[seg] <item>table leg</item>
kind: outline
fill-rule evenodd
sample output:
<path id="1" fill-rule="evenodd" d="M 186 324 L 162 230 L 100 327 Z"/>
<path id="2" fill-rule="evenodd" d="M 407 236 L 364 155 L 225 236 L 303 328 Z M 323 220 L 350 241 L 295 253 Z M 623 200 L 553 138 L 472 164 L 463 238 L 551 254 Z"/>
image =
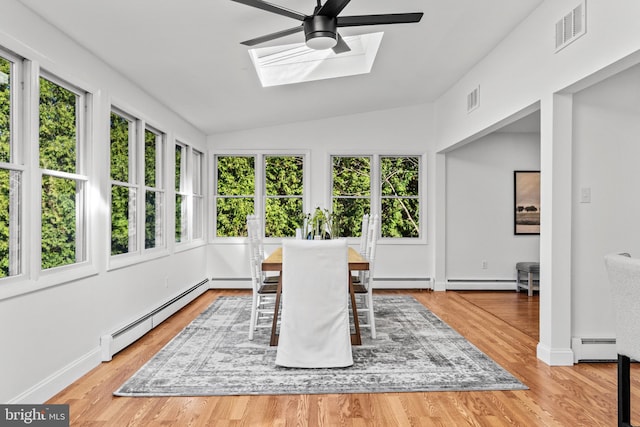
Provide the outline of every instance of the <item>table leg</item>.
<path id="1" fill-rule="evenodd" d="M 280 300 L 282 288 L 282 273 L 279 274 L 278 280 L 273 318 L 271 335 L 270 346 L 278 346 L 278 339 L 279 335 L 277 333 L 276 335 L 277 321 L 279 313 Z"/>
<path id="2" fill-rule="evenodd" d="M 348 275 L 349 286 L 349 290 L 354 321 L 355 333 L 351 335 L 351 345 L 361 345 L 361 338 L 359 322 L 358 316 L 355 296 L 352 277 L 352 272 L 350 269 Z"/>

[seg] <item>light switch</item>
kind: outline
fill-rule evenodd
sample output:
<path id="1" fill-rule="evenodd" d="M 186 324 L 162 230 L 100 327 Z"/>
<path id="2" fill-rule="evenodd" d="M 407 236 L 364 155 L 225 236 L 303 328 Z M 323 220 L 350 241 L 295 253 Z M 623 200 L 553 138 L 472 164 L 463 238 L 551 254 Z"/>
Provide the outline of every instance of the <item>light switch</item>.
<path id="1" fill-rule="evenodd" d="M 580 202 L 583 203 L 591 203 L 591 189 L 588 187 L 584 187 L 586 188 L 581 188 L 580 198 Z"/>

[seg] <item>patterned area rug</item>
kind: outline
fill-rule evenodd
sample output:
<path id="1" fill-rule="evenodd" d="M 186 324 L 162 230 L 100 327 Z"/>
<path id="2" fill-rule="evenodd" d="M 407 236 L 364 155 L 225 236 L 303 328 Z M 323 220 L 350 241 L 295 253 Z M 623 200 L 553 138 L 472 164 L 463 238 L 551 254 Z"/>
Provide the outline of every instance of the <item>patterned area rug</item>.
<path id="1" fill-rule="evenodd" d="M 304 394 L 487 390 L 510 390 L 527 389 L 524 385 L 437 317 L 411 296 L 373 296 L 376 310 L 377 339 L 371 339 L 368 329 L 363 331 L 363 345 L 353 347 L 354 365 L 348 368 L 330 369 L 294 369 L 274 366 L 276 347 L 269 347 L 269 329 L 259 329 L 252 342 L 248 340 L 248 331 L 251 297 L 220 297 L 115 392 L 116 396 L 194 396 L 217 395 Z"/>

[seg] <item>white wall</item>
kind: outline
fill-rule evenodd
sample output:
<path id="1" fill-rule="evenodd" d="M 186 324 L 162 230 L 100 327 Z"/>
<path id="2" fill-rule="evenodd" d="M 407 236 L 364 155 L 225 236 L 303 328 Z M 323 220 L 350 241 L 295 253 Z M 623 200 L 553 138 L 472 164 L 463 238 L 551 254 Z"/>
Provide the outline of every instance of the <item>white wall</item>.
<path id="1" fill-rule="evenodd" d="M 640 2 L 632 0 L 590 0 L 586 2 L 586 34 L 559 52 L 555 52 L 554 41 L 555 23 L 579 4 L 577 0 L 546 0 L 494 50 L 482 60 L 436 102 L 437 144 L 440 152 L 476 139 L 491 132 L 533 106 L 539 105 L 541 113 L 541 203 L 545 207 L 541 213 L 540 259 L 541 267 L 540 318 L 540 341 L 537 349 L 539 358 L 551 365 L 573 364 L 574 358 L 570 340 L 575 331 L 582 329 L 582 321 L 592 314 L 592 306 L 582 307 L 580 297 L 574 302 L 572 292 L 573 275 L 585 268 L 585 264 L 574 262 L 576 247 L 572 245 L 573 202 L 575 195 L 572 180 L 574 132 L 578 132 L 573 123 L 573 105 L 572 94 L 640 62 L 640 26 L 636 25 L 640 16 Z M 480 85 L 480 107 L 470 113 L 466 111 L 466 94 Z M 441 234 L 445 224 L 439 222 L 436 234 Z M 606 294 L 598 293 L 592 299 L 609 298 Z M 437 246 L 436 255 L 445 250 Z M 438 181 L 438 188 L 446 183 Z"/>
<path id="2" fill-rule="evenodd" d="M 627 252 L 640 257 L 640 193 L 637 186 L 640 181 L 640 169 L 638 165 L 640 157 L 640 65 L 574 95 L 573 193 L 573 261 L 573 336 L 584 338 L 615 338 L 614 316 L 608 280 L 604 266 L 603 258 L 606 253 Z M 591 203 L 580 203 L 580 195 L 583 188 L 591 189 Z"/>
<path id="3" fill-rule="evenodd" d="M 416 106 L 281 126 L 208 136 L 209 147 L 213 152 L 236 149 L 248 150 L 289 149 L 310 150 L 311 183 L 309 202 L 313 206 L 330 207 L 330 155 L 335 154 L 404 153 L 427 154 L 427 173 L 422 203 L 426 208 L 428 218 L 433 218 L 432 192 L 435 179 L 431 179 L 434 169 L 433 164 L 434 126 L 432 105 Z M 418 244 L 379 244 L 376 259 L 375 278 L 422 278 L 431 276 L 432 270 L 433 245 L 428 243 L 433 227 L 427 220 L 427 243 Z M 211 267 L 216 277 L 228 278 L 249 277 L 243 244 L 215 243 L 210 248 Z"/>
<path id="4" fill-rule="evenodd" d="M 89 243 L 90 261 L 81 278 L 53 271 L 38 275 L 35 262 L 23 280 L 0 284 L 0 389 L 0 402 L 23 402 L 36 403 L 45 400 L 100 362 L 99 339 L 102 334 L 111 332 L 146 311 L 206 278 L 206 251 L 204 245 L 177 253 L 172 241 L 160 258 L 112 271 L 107 270 L 109 254 L 108 203 L 109 108 L 112 100 L 167 133 L 169 154 L 175 135 L 204 151 L 207 143 L 203 134 L 92 55 L 13 0 L 3 0 L 0 16 L 0 45 L 32 61 L 43 68 L 93 93 L 95 110 L 91 143 L 92 156 L 88 170 L 91 182 Z M 24 190 L 30 201 L 38 182 L 34 179 Z M 30 245 L 36 232 L 29 226 L 26 237 Z M 173 209 L 173 192 L 168 192 L 168 213 Z M 32 206 L 25 218 L 38 217 Z M 173 219 L 169 218 L 168 230 L 172 230 Z M 32 245 L 26 247 L 29 254 L 34 253 Z M 173 165 L 169 161 L 168 168 L 172 177 Z M 167 232 L 169 241 L 174 233 Z M 30 288 L 30 293 L 19 292 Z M 167 186 L 173 189 L 171 180 Z"/>
<path id="5" fill-rule="evenodd" d="M 438 149 L 442 150 L 471 138 L 527 107 L 538 102 L 547 95 L 561 90 L 637 52 L 640 47 L 640 28 L 637 24 L 640 14 L 640 2 L 633 0 L 587 0 L 587 33 L 559 52 L 555 54 L 555 23 L 579 4 L 581 0 L 546 0 L 499 45 L 441 97 L 436 101 L 437 133 Z M 480 107 L 471 113 L 466 112 L 467 94 L 480 85 Z"/>
<path id="6" fill-rule="evenodd" d="M 514 235 L 513 222 L 514 170 L 540 170 L 540 133 L 502 133 L 498 131 L 446 154 L 447 209 L 446 234 L 446 279 L 487 280 L 513 280 L 515 263 L 521 261 L 539 261 L 539 235 Z M 482 269 L 482 261 L 487 261 L 487 269 Z M 471 287 L 487 288 L 478 284 Z M 506 285 L 513 288 L 513 283 Z M 457 287 L 450 284 L 448 288 Z"/>

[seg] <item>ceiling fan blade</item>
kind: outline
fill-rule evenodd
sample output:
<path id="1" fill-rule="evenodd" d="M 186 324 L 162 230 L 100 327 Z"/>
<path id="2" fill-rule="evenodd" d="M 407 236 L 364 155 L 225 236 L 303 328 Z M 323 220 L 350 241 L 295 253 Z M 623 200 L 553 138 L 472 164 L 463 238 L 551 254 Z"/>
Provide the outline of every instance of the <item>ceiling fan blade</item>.
<path id="1" fill-rule="evenodd" d="M 327 0 L 324 5 L 322 5 L 316 14 L 322 16 L 335 17 L 346 7 L 350 0 Z"/>
<path id="2" fill-rule="evenodd" d="M 391 14 L 369 15 L 350 16 L 340 17 L 337 18 L 337 27 L 343 27 L 374 25 L 396 24 L 401 23 L 415 23 L 420 21 L 423 15 L 422 11 L 415 13 L 403 13 Z"/>
<path id="3" fill-rule="evenodd" d="M 259 37 L 242 42 L 240 43 L 247 46 L 253 46 L 265 42 L 289 35 L 294 34 L 303 30 L 303 26 L 300 25 L 295 27 L 285 30 L 280 31 Z"/>
<path id="4" fill-rule="evenodd" d="M 292 18 L 300 21 L 304 21 L 307 16 L 298 12 L 276 5 L 260 0 L 231 0 L 236 2 L 274 13 Z"/>
<path id="5" fill-rule="evenodd" d="M 337 34 L 337 43 L 332 49 L 335 54 L 339 54 L 351 51 L 351 50 L 344 40 L 340 35 L 341 34 Z"/>

